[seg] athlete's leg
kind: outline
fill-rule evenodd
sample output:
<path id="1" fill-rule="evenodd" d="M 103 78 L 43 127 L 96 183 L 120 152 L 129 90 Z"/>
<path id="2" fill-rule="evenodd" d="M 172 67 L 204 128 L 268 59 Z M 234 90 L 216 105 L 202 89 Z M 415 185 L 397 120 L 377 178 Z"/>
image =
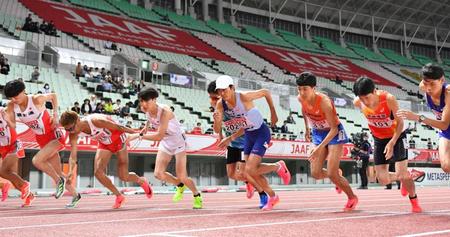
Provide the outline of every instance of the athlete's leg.
<path id="1" fill-rule="evenodd" d="M 444 172 L 449 173 L 450 173 L 450 140 L 443 137 L 442 136 L 439 140 L 439 155 L 441 166 Z"/>
<path id="2" fill-rule="evenodd" d="M 107 176 L 106 173 L 106 169 L 110 160 L 112 155 L 111 151 L 101 149 L 97 149 L 97 151 L 95 157 L 95 167 L 94 172 L 95 176 L 103 186 L 104 186 L 109 190 L 116 196 L 120 196 L 121 194 L 114 184 L 112 182 Z"/>
<path id="3" fill-rule="evenodd" d="M 50 159 L 55 158 L 55 154 L 57 154 L 61 146 L 60 142 L 57 140 L 53 140 L 46 145 L 42 148 L 40 150 L 33 158 L 32 161 L 34 166 L 48 175 L 53 179 L 55 183 L 59 182 L 61 177 L 63 177 L 62 172 L 60 167 L 59 170 L 55 170 L 53 166 L 49 161 Z"/>
<path id="4" fill-rule="evenodd" d="M 129 172 L 128 167 L 129 169 L 128 163 L 129 161 L 128 152 L 126 148 L 124 148 L 116 153 L 117 159 L 118 169 L 118 173 L 119 179 L 125 182 L 131 182 L 138 183 L 140 186 L 144 181 L 144 179 L 140 177 L 135 173 L 133 172 Z"/>
<path id="5" fill-rule="evenodd" d="M 170 173 L 166 171 L 167 167 L 170 162 L 173 156 L 161 150 L 159 150 L 157 154 L 155 168 L 154 175 L 156 179 L 170 183 L 174 185 L 179 185 L 181 182 L 178 178 L 174 176 Z"/>
<path id="6" fill-rule="evenodd" d="M 327 165 L 327 175 L 330 180 L 343 191 L 347 195 L 349 199 L 356 197 L 351 188 L 347 179 L 340 175 L 339 170 L 340 159 L 342 155 L 343 151 L 343 144 L 338 144 L 334 145 L 330 145 L 328 146 Z"/>
<path id="7" fill-rule="evenodd" d="M 25 182 L 16 172 L 17 169 L 14 169 L 17 167 L 18 159 L 17 155 L 11 153 L 10 155 L 9 153 L 1 163 L 0 170 L 0 176 L 3 178 L 8 180 L 19 190 L 22 188 L 25 183 Z"/>
<path id="8" fill-rule="evenodd" d="M 187 156 L 185 151 L 183 151 L 175 155 L 176 163 L 176 174 L 177 178 L 191 190 L 194 195 L 200 194 L 199 193 L 194 182 L 193 181 L 189 176 L 188 178 L 187 165 Z"/>
<path id="9" fill-rule="evenodd" d="M 61 177 L 65 177 L 65 175 L 62 170 L 61 159 L 59 153 L 55 153 L 52 157 L 48 159 L 48 162 L 59 176 Z M 73 197 L 77 197 L 78 195 L 78 193 L 75 188 L 73 182 L 72 184 L 71 180 L 67 180 L 65 187 L 67 191 L 69 191 Z"/>

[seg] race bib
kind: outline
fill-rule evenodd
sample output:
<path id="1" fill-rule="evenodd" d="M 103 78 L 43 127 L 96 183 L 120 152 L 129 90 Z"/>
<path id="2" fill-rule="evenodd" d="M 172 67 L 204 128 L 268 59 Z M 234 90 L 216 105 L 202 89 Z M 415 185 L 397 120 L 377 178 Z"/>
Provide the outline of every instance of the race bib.
<path id="1" fill-rule="evenodd" d="M 368 124 L 374 127 L 381 128 L 388 128 L 392 127 L 393 123 L 393 120 L 371 120 L 367 123 L 370 123 Z"/>
<path id="2" fill-rule="evenodd" d="M 232 133 L 233 133 L 240 129 L 241 128 L 247 128 L 252 126 L 251 122 L 245 117 L 237 117 L 239 118 L 234 118 L 230 120 L 224 122 L 224 127 L 225 131 Z"/>
<path id="3" fill-rule="evenodd" d="M 330 126 L 326 120 L 317 121 L 313 120 L 310 119 L 309 121 L 312 128 L 315 129 L 321 130 L 330 128 Z"/>

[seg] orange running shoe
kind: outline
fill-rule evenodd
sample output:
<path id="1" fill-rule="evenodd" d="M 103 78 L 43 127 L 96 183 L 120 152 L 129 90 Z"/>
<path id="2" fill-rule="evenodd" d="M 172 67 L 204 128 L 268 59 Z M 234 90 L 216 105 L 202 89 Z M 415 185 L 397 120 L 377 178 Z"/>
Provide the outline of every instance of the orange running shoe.
<path id="1" fill-rule="evenodd" d="M 279 201 L 279 197 L 280 196 L 276 195 L 273 197 L 268 197 L 268 200 L 266 204 L 262 209 L 264 211 L 269 211 L 273 209 L 273 205 L 274 207 Z"/>
<path id="2" fill-rule="evenodd" d="M 253 185 L 247 182 L 246 183 L 246 190 L 247 198 L 250 199 L 253 197 L 255 190 Z"/>
<path id="3" fill-rule="evenodd" d="M 2 191 L 2 196 L 1 200 L 2 202 L 6 200 L 8 197 L 9 190 L 11 186 L 12 185 L 8 182 L 5 182 L 3 185 L 2 189 L 1 193 Z"/>
<path id="4" fill-rule="evenodd" d="M 124 202 L 125 201 L 125 197 L 122 195 L 118 195 L 117 197 L 116 195 L 115 204 L 113 205 L 113 209 L 119 209 Z"/>
<path id="5" fill-rule="evenodd" d="M 418 199 L 416 194 L 415 198 L 413 198 L 411 199 L 410 197 L 410 202 L 412 206 L 412 212 L 415 213 L 420 213 L 422 212 L 422 208 L 420 207 Z"/>
<path id="6" fill-rule="evenodd" d="M 152 188 L 151 187 L 148 182 L 148 181 L 144 176 L 143 181 L 144 182 L 140 185 L 142 189 L 143 189 L 148 199 L 152 198 L 153 192 Z"/>
<path id="7" fill-rule="evenodd" d="M 30 193 L 30 186 L 29 182 L 25 181 L 23 185 L 20 190 L 21 192 L 21 199 L 25 199 Z"/>
<path id="8" fill-rule="evenodd" d="M 281 178 L 282 179 L 284 184 L 287 185 L 289 184 L 291 179 L 291 175 L 284 161 L 282 160 L 281 160 L 277 162 L 279 165 L 279 169 L 278 167 L 277 173 Z"/>
<path id="9" fill-rule="evenodd" d="M 28 196 L 26 198 L 24 202 L 21 206 L 22 208 L 26 207 L 30 207 L 35 198 L 34 194 L 30 192 Z"/>
<path id="10" fill-rule="evenodd" d="M 354 198 L 348 199 L 348 201 L 344 208 L 344 211 L 347 212 L 351 211 L 355 209 L 357 204 L 358 204 L 358 198 L 355 196 Z"/>

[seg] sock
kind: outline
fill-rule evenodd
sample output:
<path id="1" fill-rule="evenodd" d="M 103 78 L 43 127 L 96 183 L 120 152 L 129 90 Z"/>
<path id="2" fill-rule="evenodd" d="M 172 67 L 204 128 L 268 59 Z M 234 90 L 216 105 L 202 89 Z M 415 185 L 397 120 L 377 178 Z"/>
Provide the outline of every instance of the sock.
<path id="1" fill-rule="evenodd" d="M 200 197 L 202 195 L 199 193 L 197 194 L 192 195 L 195 197 Z"/>
<path id="2" fill-rule="evenodd" d="M 183 183 L 179 183 L 177 186 L 177 187 L 181 187 L 180 188 L 184 186 L 184 184 Z"/>
<path id="3" fill-rule="evenodd" d="M 410 197 L 409 195 L 409 198 L 410 200 L 415 199 L 417 198 L 417 194 L 416 193 L 414 197 Z"/>

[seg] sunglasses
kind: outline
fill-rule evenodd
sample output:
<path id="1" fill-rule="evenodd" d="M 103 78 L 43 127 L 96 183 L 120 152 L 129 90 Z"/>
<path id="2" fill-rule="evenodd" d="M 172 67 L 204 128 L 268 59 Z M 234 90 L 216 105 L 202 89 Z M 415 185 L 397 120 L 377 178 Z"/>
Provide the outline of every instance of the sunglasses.
<path id="1" fill-rule="evenodd" d="M 67 128 L 64 129 L 68 132 L 70 132 L 74 131 L 76 124 L 73 124 L 71 127 Z"/>

